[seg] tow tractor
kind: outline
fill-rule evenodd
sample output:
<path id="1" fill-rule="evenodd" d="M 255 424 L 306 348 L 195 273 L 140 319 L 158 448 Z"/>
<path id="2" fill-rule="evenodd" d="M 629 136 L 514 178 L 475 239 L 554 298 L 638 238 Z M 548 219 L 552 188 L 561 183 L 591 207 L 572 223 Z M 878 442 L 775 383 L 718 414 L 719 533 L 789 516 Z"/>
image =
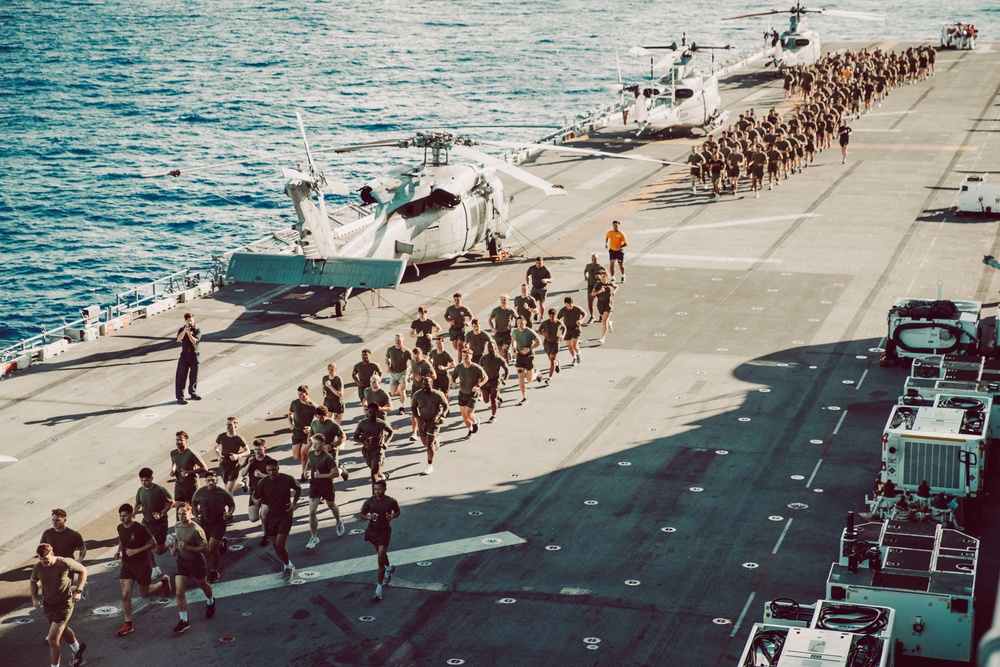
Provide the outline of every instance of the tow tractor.
<path id="1" fill-rule="evenodd" d="M 940 296 L 942 282 L 938 282 L 938 299 L 899 298 L 887 315 L 888 332 L 886 348 L 879 365 L 883 366 L 897 364 L 902 357 L 910 359 L 935 355 L 978 355 L 981 336 L 981 317 L 982 303 L 977 301 L 960 301 L 942 300 Z"/>
<path id="2" fill-rule="evenodd" d="M 966 177 L 961 185 L 956 210 L 960 213 L 983 213 L 987 214 L 1000 213 L 1000 184 L 989 183 L 987 175 L 970 175 Z"/>

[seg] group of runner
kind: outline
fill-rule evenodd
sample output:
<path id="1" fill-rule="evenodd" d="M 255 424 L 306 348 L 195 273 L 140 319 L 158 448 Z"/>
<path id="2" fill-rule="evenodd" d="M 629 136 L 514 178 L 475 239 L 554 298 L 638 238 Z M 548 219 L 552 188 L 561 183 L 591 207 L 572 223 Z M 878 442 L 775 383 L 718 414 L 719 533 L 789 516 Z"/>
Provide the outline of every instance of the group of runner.
<path id="1" fill-rule="evenodd" d="M 719 134 L 692 148 L 687 160 L 690 166 L 691 188 L 695 193 L 710 180 L 715 201 L 719 201 L 724 190 L 737 194 L 741 176 L 749 177 L 751 190 L 757 198 L 766 178 L 768 191 L 792 174 L 808 166 L 818 152 L 830 147 L 835 137 L 841 147 L 842 163 L 846 163 L 852 129 L 847 122 L 879 105 L 893 88 L 923 80 L 934 73 L 936 51 L 928 45 L 897 53 L 863 49 L 856 53 L 848 51 L 825 55 L 812 65 L 790 68 L 784 72 L 784 98 L 802 101 L 787 119 L 774 107 L 764 116 L 757 116 L 753 108 L 740 115 L 738 121 Z"/>

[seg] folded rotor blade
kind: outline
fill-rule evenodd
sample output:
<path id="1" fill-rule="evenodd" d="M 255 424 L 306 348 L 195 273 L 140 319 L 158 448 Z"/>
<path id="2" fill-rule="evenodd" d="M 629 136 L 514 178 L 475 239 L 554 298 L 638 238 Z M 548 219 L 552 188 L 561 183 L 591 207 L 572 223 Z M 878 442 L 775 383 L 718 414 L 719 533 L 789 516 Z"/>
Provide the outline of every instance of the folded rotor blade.
<path id="1" fill-rule="evenodd" d="M 528 185 L 539 189 L 549 196 L 563 196 L 567 194 L 565 190 L 554 185 L 520 168 L 510 164 L 503 160 L 476 150 L 467 147 L 453 146 L 451 150 L 452 153 L 469 157 L 510 176 Z"/>
<path id="2" fill-rule="evenodd" d="M 688 166 L 686 163 L 678 163 L 661 160 L 644 156 L 632 155 L 626 155 L 562 145 L 538 144 L 529 144 L 513 142 L 499 141 L 494 142 L 479 142 L 488 145 L 513 149 L 528 148 L 539 150 L 560 151 L 560 152 L 601 157 L 606 157 L 658 163 L 664 165 Z"/>
<path id="3" fill-rule="evenodd" d="M 823 14 L 842 17 L 858 19 L 859 20 L 876 21 L 880 22 L 885 21 L 885 17 L 877 14 L 862 12 L 839 10 L 829 10 L 825 9 L 820 12 Z"/>

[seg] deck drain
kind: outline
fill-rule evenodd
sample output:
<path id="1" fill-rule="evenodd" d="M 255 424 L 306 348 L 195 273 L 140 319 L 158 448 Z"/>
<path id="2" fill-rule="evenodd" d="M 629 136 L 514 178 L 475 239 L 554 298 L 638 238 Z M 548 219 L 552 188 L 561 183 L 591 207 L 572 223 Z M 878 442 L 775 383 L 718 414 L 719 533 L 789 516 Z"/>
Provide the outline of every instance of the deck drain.
<path id="1" fill-rule="evenodd" d="M 689 314 L 685 311 L 679 311 L 675 313 L 675 315 L 680 316 L 685 316 Z"/>
<path id="2" fill-rule="evenodd" d="M 561 547 L 557 545 L 547 545 L 544 550 L 552 551 L 556 551 L 561 550 Z"/>
<path id="3" fill-rule="evenodd" d="M 598 504 L 598 501 L 594 500 L 586 500 L 585 499 L 584 504 L 589 506 L 593 506 Z"/>
<path id="4" fill-rule="evenodd" d="M 415 564 L 418 566 L 423 567 L 427 567 L 431 565 L 432 565 L 432 561 L 420 561 Z"/>
<path id="5" fill-rule="evenodd" d="M 739 423 L 740 422 L 750 422 L 751 420 L 751 418 L 747 417 L 742 417 L 738 418 Z"/>
<path id="6" fill-rule="evenodd" d="M 775 293 L 779 291 L 778 289 L 774 288 L 769 288 L 767 291 L 770 293 Z"/>
<path id="7" fill-rule="evenodd" d="M 256 363 L 252 362 L 244 362 L 239 365 L 242 367 L 252 367 L 256 366 Z"/>
<path id="8" fill-rule="evenodd" d="M 600 646 L 593 644 L 589 644 L 585 646 L 587 650 L 598 650 Z"/>
<path id="9" fill-rule="evenodd" d="M 648 283 L 644 286 L 649 287 L 655 287 L 658 285 L 656 284 L 648 284 Z"/>
<path id="10" fill-rule="evenodd" d="M 232 544 L 227 547 L 227 551 L 240 551 L 244 549 L 244 546 L 240 544 Z"/>
<path id="11" fill-rule="evenodd" d="M 785 368 L 790 366 L 789 365 L 789 364 L 784 362 L 779 362 L 781 363 L 775 364 L 779 367 Z"/>
<path id="12" fill-rule="evenodd" d="M 461 665 L 465 664 L 465 660 L 457 658 L 453 658 L 448 660 L 446 664 L 451 665 Z"/>
<path id="13" fill-rule="evenodd" d="M 730 452 L 726 450 L 715 450 L 715 454 L 722 456 L 728 455 Z"/>
<path id="14" fill-rule="evenodd" d="M 801 345 L 805 343 L 805 341 L 801 340 L 794 340 L 793 339 L 792 344 L 799 345 Z"/>
<path id="15" fill-rule="evenodd" d="M 625 303 L 631 305 L 636 303 L 636 301 L 632 300 L 628 300 L 630 301 L 625 301 Z"/>
<path id="16" fill-rule="evenodd" d="M 93 609 L 92 613 L 96 615 L 105 616 L 110 616 L 117 615 L 120 611 L 118 607 L 112 606 L 101 606 Z"/>
<path id="17" fill-rule="evenodd" d="M 105 564 L 105 567 L 110 568 L 116 568 L 120 565 L 118 561 L 110 561 Z"/>
<path id="18" fill-rule="evenodd" d="M 513 598 L 502 598 L 495 603 L 500 604 L 514 604 L 517 600 Z"/>
<path id="19" fill-rule="evenodd" d="M 601 639 L 596 637 L 588 637 L 583 639 L 584 644 L 599 644 L 601 641 Z"/>
<path id="20" fill-rule="evenodd" d="M 866 360 L 868 356 L 864 355 L 856 355 L 856 357 L 855 358 L 859 360 Z"/>
<path id="21" fill-rule="evenodd" d="M 705 295 L 701 294 L 696 294 L 692 296 L 695 298 L 705 298 Z"/>
<path id="22" fill-rule="evenodd" d="M 699 493 L 704 491 L 704 487 L 691 487 L 690 486 L 689 491 L 696 493 Z"/>
<path id="23" fill-rule="evenodd" d="M 767 519 L 773 522 L 778 522 L 783 520 L 783 517 L 779 515 L 770 515 Z"/>
<path id="24" fill-rule="evenodd" d="M 832 304 L 833 302 L 829 300 L 823 300 L 822 302 L 821 300 L 821 304 L 828 305 Z"/>
<path id="25" fill-rule="evenodd" d="M 843 379 L 842 384 L 847 385 L 854 385 L 856 381 L 852 380 L 844 380 Z"/>
<path id="26" fill-rule="evenodd" d="M 495 545 L 502 544 L 503 540 L 499 538 L 492 537 L 490 538 L 486 538 L 482 540 L 482 544 Z"/>
<path id="27" fill-rule="evenodd" d="M 793 509 L 806 509 L 810 506 L 806 505 L 808 504 L 796 502 L 795 503 L 791 503 L 787 505 L 788 508 Z"/>
<path id="28" fill-rule="evenodd" d="M 830 411 L 839 411 L 842 409 L 838 406 L 828 406 L 826 409 Z"/>
<path id="29" fill-rule="evenodd" d="M 730 625 L 731 623 L 730 619 L 722 618 L 715 618 L 714 620 L 713 618 L 713 623 L 717 625 Z"/>
<path id="30" fill-rule="evenodd" d="M 771 391 L 771 389 L 767 388 L 762 388 L 757 391 L 760 393 L 770 393 Z"/>
<path id="31" fill-rule="evenodd" d="M 244 612 L 240 615 L 244 617 L 249 617 L 253 615 L 253 612 L 247 611 Z"/>
<path id="32" fill-rule="evenodd" d="M 627 466 L 631 466 L 631 462 L 625 461 L 621 461 L 617 463 L 618 466 L 627 467 Z"/>
<path id="33" fill-rule="evenodd" d="M 231 643 L 235 641 L 236 639 L 235 637 L 230 635 L 226 635 L 219 638 L 219 642 L 222 643 Z"/>
<path id="34" fill-rule="evenodd" d="M 639 586 L 641 582 L 638 580 L 631 579 L 624 581 L 625 585 L 635 587 L 635 586 Z"/>
<path id="35" fill-rule="evenodd" d="M 724 347 L 723 347 L 716 348 L 717 351 L 722 352 L 726 352 L 730 349 L 725 347 Z"/>
<path id="36" fill-rule="evenodd" d="M 174 598 L 171 598 L 161 597 L 156 599 L 155 603 L 157 604 L 164 605 L 169 603 L 173 601 Z"/>
<path id="37" fill-rule="evenodd" d="M 306 580 L 297 578 L 292 580 L 289 582 L 293 585 L 301 585 L 307 582 L 306 581 Z"/>
<path id="38" fill-rule="evenodd" d="M 23 617 L 16 619 L 14 622 L 17 624 L 29 624 L 33 622 L 33 619 L 28 617 Z"/>
<path id="39" fill-rule="evenodd" d="M 672 527 L 663 527 L 662 529 L 661 527 L 661 532 L 668 533 L 672 533 L 676 532 L 676 528 Z"/>
<path id="40" fill-rule="evenodd" d="M 299 576 L 304 579 L 312 579 L 317 577 L 321 574 L 317 571 L 311 570 L 304 570 L 298 572 Z"/>
<path id="41" fill-rule="evenodd" d="M 471 516 L 478 516 L 482 515 L 482 512 L 480 511 L 471 511 L 467 513 Z"/>
<path id="42" fill-rule="evenodd" d="M 757 569 L 759 566 L 759 564 L 752 562 L 746 562 L 742 564 L 742 568 L 743 567 L 747 569 Z"/>
<path id="43" fill-rule="evenodd" d="M 761 311 L 765 309 L 763 307 L 755 306 L 756 307 L 752 307 L 751 310 L 756 311 Z"/>
<path id="44" fill-rule="evenodd" d="M 821 321 L 819 318 L 809 318 L 808 321 L 812 323 L 817 323 Z"/>
<path id="45" fill-rule="evenodd" d="M 351 535 L 356 535 L 364 533 L 364 529 L 351 529 L 348 534 Z"/>
<path id="46" fill-rule="evenodd" d="M 375 616 L 365 615 L 367 616 L 363 616 L 359 617 L 359 620 L 363 622 L 371 622 L 375 620 Z"/>
<path id="47" fill-rule="evenodd" d="M 810 442 L 810 444 L 822 444 L 823 442 L 823 440 L 819 439 L 811 439 Z"/>
<path id="48" fill-rule="evenodd" d="M 821 488 L 816 488 L 812 490 L 816 493 L 822 493 L 825 491 Z"/>
<path id="49" fill-rule="evenodd" d="M 884 352 L 884 349 L 876 347 L 872 347 L 874 348 L 869 348 L 869 352 L 874 353 L 880 353 Z"/>

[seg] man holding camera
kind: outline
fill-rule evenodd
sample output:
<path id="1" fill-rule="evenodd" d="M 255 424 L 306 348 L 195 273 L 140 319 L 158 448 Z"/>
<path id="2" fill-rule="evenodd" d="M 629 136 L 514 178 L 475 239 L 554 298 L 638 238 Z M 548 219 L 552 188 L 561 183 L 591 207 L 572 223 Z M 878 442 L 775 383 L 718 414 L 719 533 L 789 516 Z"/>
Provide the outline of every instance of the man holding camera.
<path id="1" fill-rule="evenodd" d="M 181 353 L 178 362 L 175 380 L 175 394 L 177 402 L 183 405 L 189 403 L 184 397 L 184 387 L 187 383 L 189 398 L 194 401 L 201 398 L 197 393 L 197 385 L 199 361 L 199 351 L 198 346 L 201 336 L 200 330 L 195 324 L 193 314 L 189 312 L 184 314 L 185 325 L 178 330 L 176 341 L 182 344 Z"/>

